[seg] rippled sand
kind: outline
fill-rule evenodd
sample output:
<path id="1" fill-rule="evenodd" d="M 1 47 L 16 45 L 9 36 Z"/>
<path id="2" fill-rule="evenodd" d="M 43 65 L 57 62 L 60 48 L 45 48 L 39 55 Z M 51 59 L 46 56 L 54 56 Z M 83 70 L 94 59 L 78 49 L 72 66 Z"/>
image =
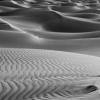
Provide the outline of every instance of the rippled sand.
<path id="1" fill-rule="evenodd" d="M 1 0 L 0 3 L 0 47 L 3 48 L 25 48 L 30 49 L 28 48 L 35 49 L 58 50 L 72 52 L 84 54 L 97 56 L 100 57 L 100 4 L 98 3 L 89 3 L 85 4 L 77 2 L 78 3 L 67 3 L 63 2 L 61 3 L 53 1 L 48 4 L 47 2 L 42 3 L 38 4 L 30 3 L 26 2 L 26 3 L 19 0 Z M 74 98 L 71 100 L 99 100 L 100 98 L 100 94 L 96 93 L 95 95 L 95 93 L 88 96 L 80 98 Z M 62 100 L 69 100 L 71 99 L 61 98 Z M 57 99 L 53 99 L 51 100 L 55 100 Z"/>

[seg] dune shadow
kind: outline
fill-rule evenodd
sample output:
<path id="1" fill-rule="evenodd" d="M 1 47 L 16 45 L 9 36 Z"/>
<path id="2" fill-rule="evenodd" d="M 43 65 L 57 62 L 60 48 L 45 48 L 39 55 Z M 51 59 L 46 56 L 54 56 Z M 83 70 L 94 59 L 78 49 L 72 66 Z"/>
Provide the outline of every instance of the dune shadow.
<path id="1" fill-rule="evenodd" d="M 61 33 L 59 32 L 69 33 L 67 32 L 74 33 L 86 32 L 99 31 L 100 29 L 100 24 L 98 23 L 86 21 L 83 21 L 81 18 L 80 20 L 68 17 L 69 16 L 65 16 L 65 17 L 60 14 L 56 13 L 52 11 L 39 10 L 33 9 L 20 9 L 22 10 L 18 10 L 6 13 L 0 13 L 0 15 L 3 19 L 3 16 L 7 22 L 8 20 L 10 24 L 10 20 L 14 22 L 19 24 L 19 26 L 16 27 L 20 27 L 20 25 L 21 23 L 21 26 L 27 25 L 28 28 L 28 24 L 27 24 L 28 22 L 30 26 L 31 24 L 31 28 L 33 23 L 35 25 L 40 24 L 44 30 L 45 31 L 56 32 Z"/>
<path id="2" fill-rule="evenodd" d="M 68 15 L 75 17 L 84 18 L 89 20 L 99 18 L 100 16 L 99 14 L 89 13 L 73 13 Z"/>

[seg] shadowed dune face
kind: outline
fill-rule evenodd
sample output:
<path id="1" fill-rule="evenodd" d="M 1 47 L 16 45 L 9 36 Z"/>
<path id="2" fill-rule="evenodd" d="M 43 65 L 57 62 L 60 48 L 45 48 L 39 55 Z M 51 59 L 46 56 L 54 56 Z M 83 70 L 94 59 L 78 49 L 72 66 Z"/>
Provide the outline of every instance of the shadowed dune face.
<path id="1" fill-rule="evenodd" d="M 60 35 L 60 32 L 64 32 L 65 33 L 66 31 L 66 34 L 70 32 L 71 33 L 89 32 L 95 31 L 99 31 L 100 29 L 100 24 L 98 23 L 89 22 L 77 19 L 71 18 L 66 16 L 62 16 L 57 13 L 50 11 L 39 10 L 32 8 L 34 9 L 30 8 L 32 9 L 24 9 L 13 11 L 8 13 L 4 13 L 4 17 L 5 21 L 7 21 L 13 25 L 14 25 L 20 28 L 21 26 L 23 29 L 25 25 L 27 28 L 23 30 L 28 31 L 28 27 L 34 28 L 35 24 L 37 25 L 37 24 L 41 26 L 42 29 L 43 27 L 43 31 L 50 32 L 58 32 Z M 34 34 L 34 30 L 36 29 L 33 29 L 33 30 L 33 34 Z M 3 16 L 3 14 L 0 15 Z M 29 22 L 29 26 L 28 24 Z M 31 30 L 32 30 L 32 29 L 29 29 Z M 38 28 L 37 30 L 39 30 Z"/>
<path id="2" fill-rule="evenodd" d="M 13 29 L 8 25 L 6 23 L 0 22 L 0 30 L 10 30 L 8 31 L 13 30 L 15 29 Z"/>
<path id="3" fill-rule="evenodd" d="M 56 13 L 52 11 L 48 11 L 35 9 L 33 8 L 34 9 L 30 8 L 32 9 L 23 9 L 10 12 L 6 13 L 2 13 L 1 16 L 4 16 L 5 20 L 12 24 L 16 26 L 16 23 L 18 23 L 18 24 L 17 28 L 19 25 L 19 28 L 21 24 L 23 28 L 25 23 L 25 27 L 26 25 L 28 29 L 28 24 L 26 23 L 29 23 L 32 29 L 32 25 L 38 24 L 42 27 L 40 28 L 43 28 L 43 31 L 57 32 L 61 33 L 59 32 L 64 32 L 69 33 L 67 32 L 73 33 L 88 32 L 96 31 L 100 30 L 100 25 L 99 23 L 84 21 L 81 19 L 77 19 L 71 18 L 68 16 L 62 16 L 57 13 Z M 94 15 L 92 14 L 89 16 L 91 17 Z M 82 18 L 84 18 L 85 14 L 84 16 L 84 13 Z M 34 30 L 36 29 L 33 29 L 33 33 L 34 35 Z M 26 28 L 26 30 L 24 29 L 26 32 L 27 30 Z"/>
<path id="4" fill-rule="evenodd" d="M 90 20 L 100 18 L 100 15 L 99 14 L 91 13 L 74 13 L 70 14 L 71 16 L 76 17 L 88 19 L 92 19 Z"/>
<path id="5" fill-rule="evenodd" d="M 97 35 L 95 36 L 99 36 L 98 32 L 96 32 L 100 30 L 100 24 L 94 20 L 100 16 L 96 12 L 94 13 L 90 13 L 92 14 L 88 13 L 92 11 L 95 9 L 88 8 L 87 8 L 84 6 L 80 6 L 76 3 L 71 3 L 68 5 L 69 4 L 62 6 L 63 5 L 59 6 L 55 5 L 56 6 L 48 6 L 41 7 L 39 8 L 34 6 L 34 3 L 32 8 L 31 5 L 28 9 L 26 6 L 26 8 L 20 5 L 16 5 L 12 10 L 8 9 L 10 10 L 6 11 L 3 8 L 4 12 L 2 10 L 1 14 L 0 12 L 1 20 L 4 19 L 5 21 L 13 26 L 16 26 L 18 30 L 19 29 L 24 30 L 26 33 L 36 35 L 43 38 L 47 38 L 56 39 L 55 37 L 60 38 L 62 39 L 66 37 L 67 38 L 79 38 L 81 37 L 86 38 L 94 37 L 90 34 L 93 34 L 95 31 Z M 98 9 L 96 9 L 94 10 L 98 12 L 99 12 Z M 14 6 L 16 3 L 14 5 L 13 1 L 11 5 L 13 5 Z M 21 2 L 23 3 L 24 1 L 22 0 Z M 16 0 L 17 4 L 20 3 L 18 2 L 17 2 Z M 42 3 L 42 6 L 43 6 L 44 3 Z M 17 7 L 16 6 L 19 6 L 19 8 Z M 87 13 L 85 12 L 90 11 Z M 4 5 L 3 5 L 4 7 L 6 6 Z M 4 3 L 3 1 L 2 3 Z M 88 33 L 89 31 L 89 35 Z"/>
<path id="6" fill-rule="evenodd" d="M 0 17 L 1 22 L 0 29 L 1 29 L 0 34 L 1 34 L 0 39 L 0 45 L 1 47 L 5 47 L 32 48 L 37 48 L 50 49 L 68 51 L 77 52 L 95 55 L 98 56 L 100 55 L 99 48 L 100 47 L 99 43 L 100 31 L 99 33 L 100 28 L 99 17 L 100 12 L 99 9 L 99 4 L 98 2 L 98 7 L 95 3 L 91 3 L 91 5 L 95 5 L 97 7 L 93 8 L 89 6 L 85 5 L 81 3 L 68 3 L 62 2 L 60 5 L 54 2 L 53 1 L 48 4 L 47 3 L 43 4 L 30 3 L 30 6 L 27 7 L 19 5 L 14 3 L 9 0 L 3 0 L 1 1 L 0 2 Z"/>

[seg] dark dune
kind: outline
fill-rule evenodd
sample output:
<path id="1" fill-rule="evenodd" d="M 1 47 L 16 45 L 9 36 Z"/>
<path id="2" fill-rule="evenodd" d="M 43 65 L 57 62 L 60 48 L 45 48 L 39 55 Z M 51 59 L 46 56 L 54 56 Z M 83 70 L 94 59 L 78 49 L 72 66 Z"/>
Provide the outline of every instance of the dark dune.
<path id="1" fill-rule="evenodd" d="M 74 52 L 90 55 L 100 56 L 100 40 L 99 36 L 98 38 L 84 38 L 76 39 L 78 38 L 74 39 L 63 39 L 65 40 L 61 39 L 63 40 L 57 39 L 55 39 L 51 40 L 53 39 L 38 38 L 39 37 L 35 38 L 34 36 L 30 36 L 29 34 L 23 34 L 19 32 L 13 31 L 0 31 L 0 47 L 21 48 L 34 48 L 45 49 L 58 50 L 65 51 Z"/>
<path id="2" fill-rule="evenodd" d="M 29 34 L 32 34 L 41 38 L 48 39 L 62 40 L 65 39 L 63 40 L 70 39 L 80 39 L 93 38 L 100 38 L 100 32 L 98 31 L 94 32 L 96 31 L 92 32 L 88 32 L 78 33 L 65 33 L 65 34 L 61 32 L 57 33 L 58 32 L 46 32 L 42 31 L 44 32 L 39 32 L 31 30 L 27 30 L 28 35 Z"/>
<path id="3" fill-rule="evenodd" d="M 100 16 L 99 14 L 91 13 L 74 13 L 70 14 L 70 16 L 82 18 L 88 19 L 89 20 L 99 18 Z"/>
<path id="4" fill-rule="evenodd" d="M 10 7 L 8 7 L 0 6 L 0 13 L 5 12 L 7 12 L 15 9 L 16 8 Z"/>
<path id="5" fill-rule="evenodd" d="M 0 22 L 0 30 L 15 30 L 12 28 L 8 25 L 6 23 Z"/>
<path id="6" fill-rule="evenodd" d="M 90 55 L 99 56 L 100 58 L 100 38 L 82 38 L 84 39 L 80 38 L 82 39 L 73 39 L 59 40 L 43 40 L 45 41 L 42 46 L 42 48 L 46 49 L 57 50 L 65 51 L 74 52 L 85 54 Z"/>
<path id="7" fill-rule="evenodd" d="M 85 9 L 87 10 L 83 10 L 76 12 L 79 13 L 91 13 L 100 14 L 100 10 L 96 9 Z"/>
<path id="8" fill-rule="evenodd" d="M 6 11 L 6 8 L 4 12 L 0 13 L 0 18 L 17 27 L 25 31 L 26 33 L 27 34 L 23 34 L 20 32 L 11 31 L 10 28 L 6 22 L 6 24 L 2 24 L 3 27 L 2 28 L 0 24 L 0 27 L 2 31 L 0 31 L 0 46 L 5 47 L 32 48 L 54 49 L 56 50 L 69 51 L 88 54 L 99 56 L 100 56 L 100 44 L 99 46 L 100 40 L 100 28 L 99 19 L 96 19 L 99 21 L 93 21 L 83 20 L 84 19 L 88 19 L 90 20 L 95 17 L 95 14 L 100 14 L 99 10 L 93 9 L 80 9 L 82 10 L 73 9 L 74 6 L 70 6 L 64 7 L 66 6 L 60 7 L 53 6 L 58 9 L 59 13 L 61 9 L 63 11 L 68 12 L 66 11 L 71 12 L 69 16 L 64 16 L 55 12 L 57 10 L 53 11 L 49 11 L 48 9 L 28 8 L 18 7 L 18 5 L 15 6 L 14 4 L 1 1 L 0 4 L 1 5 L 5 7 L 10 7 L 19 8 L 17 9 Z M 76 18 L 77 16 L 78 15 L 82 16 L 82 19 L 73 19 Z M 34 25 L 37 27 L 37 31 L 35 30 Z M 34 35 L 38 37 L 36 40 L 34 37 Z M 69 17 L 73 15 L 73 18 L 71 18 Z M 41 37 L 43 38 L 39 38 L 39 37 Z M 37 26 L 40 25 L 39 27 Z"/>
<path id="9" fill-rule="evenodd" d="M 82 9 L 78 10 L 80 9 L 75 9 L 75 6 L 51 6 L 51 9 L 55 11 L 58 11 L 64 13 L 73 13 L 81 10 Z"/>
<path id="10" fill-rule="evenodd" d="M 41 9 L 35 8 L 30 8 L 18 7 L 18 5 L 15 5 L 10 2 L 6 2 L 6 0 L 2 0 L 0 3 L 1 8 L 2 12 L 0 12 L 0 21 L 1 19 L 0 26 L 0 47 L 3 48 L 27 48 L 52 50 L 68 51 L 71 52 L 80 53 L 90 55 L 100 56 L 100 26 L 99 19 L 95 19 L 98 18 L 100 13 L 99 10 L 87 9 L 89 10 L 79 9 L 80 10 L 74 9 L 74 5 L 65 5 L 68 7 L 52 7 L 52 11 L 46 8 Z M 86 94 L 90 93 L 89 95 L 79 98 L 74 99 L 74 98 L 71 100 L 98 100 L 100 99 L 100 95 L 97 93 L 92 94 L 92 92 L 98 90 L 96 89 L 98 88 L 93 85 L 88 85 L 90 86 L 84 87 L 82 92 Z M 19 100 L 20 96 L 22 97 L 27 91 L 26 90 L 23 94 L 24 87 L 22 88 L 18 94 L 18 100 Z M 27 57 L 22 54 L 23 55 L 19 57 L 24 57 L 25 59 L 25 63 L 27 61 Z M 51 99 L 54 100 L 66 100 L 66 98 L 60 99 L 62 98 L 57 98 L 59 99 Z M 27 84 L 29 90 L 33 90 L 29 84 Z M 5 99 L 6 95 L 5 94 L 2 96 L 0 96 L 0 98 Z M 17 91 L 15 89 L 13 93 L 11 90 L 11 94 L 13 94 Z M 21 89 L 22 84 L 18 84 Z M 77 94 L 78 92 L 77 90 L 73 92 Z M 9 88 L 4 84 L 8 89 L 8 91 L 11 89 Z M 10 84 L 8 81 L 8 84 L 12 85 L 14 83 Z M 39 92 L 39 88 L 37 92 L 41 93 L 41 91 Z M 65 16 L 65 14 L 68 13 L 68 17 L 67 15 Z M 52 84 L 47 84 L 50 85 Z M 7 93 L 10 94 L 9 92 Z M 72 99 L 67 99 L 70 100 Z"/>
<path id="11" fill-rule="evenodd" d="M 100 8 L 100 4 L 98 3 L 99 4 L 95 3 L 89 3 L 86 5 L 93 9 L 99 9 Z"/>
<path id="12" fill-rule="evenodd" d="M 7 13 L 3 15 L 3 13 L 0 13 L 0 17 L 1 15 L 2 17 L 5 21 L 7 21 L 13 25 L 17 26 L 16 25 L 17 22 L 19 26 L 16 27 L 20 27 L 21 29 L 20 24 L 23 25 L 25 24 L 28 28 L 28 25 L 27 23 L 31 23 L 29 25 L 34 24 L 34 25 L 36 24 L 40 24 L 38 25 L 42 26 L 43 30 L 45 31 L 56 32 L 61 33 L 59 32 L 64 32 L 69 33 L 67 32 L 74 33 L 86 32 L 99 31 L 100 29 L 100 25 L 99 23 L 84 21 L 81 19 L 82 20 L 78 19 L 80 20 L 72 18 L 71 18 L 67 16 L 66 17 L 62 16 L 59 14 L 52 11 L 34 10 L 36 9 L 22 9 L 24 10 L 19 11 L 21 10 L 12 11 L 12 13 L 10 12 L 11 13 Z M 14 23 L 15 21 L 15 25 Z M 25 31 L 27 31 L 26 29 Z"/>
<path id="13" fill-rule="evenodd" d="M 45 29 L 46 30 L 54 32 L 66 32 L 75 33 L 86 32 L 99 31 L 100 29 L 100 24 L 96 23 L 88 22 L 80 20 L 71 19 L 66 16 L 66 18 L 63 18 L 63 17 L 60 19 L 58 19 L 50 21 L 43 25 Z"/>
<path id="14" fill-rule="evenodd" d="M 0 47 L 10 47 L 14 48 L 12 47 L 17 48 L 38 48 L 38 44 L 39 45 L 37 41 L 37 44 L 34 38 L 31 38 L 31 36 L 26 34 L 24 34 L 16 31 L 12 31 L 8 30 L 9 31 L 5 30 L 7 31 L 0 31 Z"/>
<path id="15" fill-rule="evenodd" d="M 9 1 L 11 0 L 0 0 L 0 6 L 8 7 L 19 8 L 24 8 L 22 7 L 17 5 L 12 3 L 12 2 Z"/>
<path id="16" fill-rule="evenodd" d="M 100 22 L 100 18 L 96 18 L 98 19 L 94 19 L 95 21 Z"/>
<path id="17" fill-rule="evenodd" d="M 72 7 L 77 5 L 76 4 L 72 2 L 62 2 L 61 5 L 61 7 L 66 7 L 64 6 L 68 7 Z"/>

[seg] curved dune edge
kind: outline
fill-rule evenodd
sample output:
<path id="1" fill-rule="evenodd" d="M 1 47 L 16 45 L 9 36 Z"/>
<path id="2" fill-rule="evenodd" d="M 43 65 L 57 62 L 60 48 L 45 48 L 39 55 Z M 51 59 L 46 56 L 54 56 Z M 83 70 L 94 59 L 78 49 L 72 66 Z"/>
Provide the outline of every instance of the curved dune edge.
<path id="1" fill-rule="evenodd" d="M 89 38 L 95 38 L 100 37 L 99 35 L 100 27 L 100 23 L 94 20 L 88 20 L 87 18 L 85 19 L 84 17 L 89 14 L 89 17 L 92 17 L 92 14 L 95 18 L 95 16 L 99 15 L 99 11 L 95 9 L 96 10 L 90 9 L 76 10 L 76 12 L 73 12 L 71 17 L 71 12 L 68 16 L 66 15 L 65 17 L 64 13 L 57 12 L 56 10 L 54 11 L 52 10 L 52 6 L 51 8 L 47 10 L 47 9 L 44 10 L 32 8 L 22 8 L 16 9 L 16 5 L 14 9 L 15 9 L 16 10 L 10 10 L 6 12 L 5 11 L 0 13 L 0 20 L 5 22 L 5 23 L 9 25 L 14 29 L 21 31 L 25 33 L 34 35 L 38 36 L 42 38 L 53 39 L 72 39 Z M 4 5 L 3 3 L 4 8 L 9 7 L 8 5 Z M 78 16 L 83 16 L 83 18 L 77 18 L 77 15 Z M 72 10 L 70 5 L 70 10 Z M 14 6 L 13 3 L 12 6 Z M 97 11 L 96 12 L 96 13 L 93 12 Z M 76 17 L 74 17 L 75 15 Z M 2 6 L 1 7 L 2 9 Z M 75 14 L 76 13 L 76 16 Z"/>
<path id="2" fill-rule="evenodd" d="M 5 48 L 3 47 L 10 48 L 30 48 L 34 49 L 32 48 L 43 49 L 59 50 L 64 51 L 74 52 L 90 55 L 100 56 L 100 38 L 90 38 L 70 39 L 63 40 L 57 39 L 59 40 L 55 39 L 46 39 L 37 37 L 27 34 L 22 34 L 21 32 L 13 31 L 0 31 L 0 47 Z"/>
<path id="3" fill-rule="evenodd" d="M 43 98 L 47 98 L 51 99 L 61 97 L 67 98 L 80 97 L 86 95 L 91 92 L 88 91 L 86 92 L 83 91 L 85 87 L 89 85 L 93 85 L 99 80 L 100 68 L 99 69 L 100 63 L 100 59 L 99 57 L 91 56 L 80 54 L 67 52 L 55 51 L 51 50 L 33 49 L 21 49 L 15 48 L 0 48 L 0 61 L 1 59 L 0 66 L 0 87 L 2 88 L 0 94 L 0 100 L 21 100 L 26 99 L 24 100 L 32 99 L 32 98 L 37 100 L 38 99 L 42 100 Z"/>
<path id="4" fill-rule="evenodd" d="M 84 18 L 89 20 L 93 20 L 94 18 L 94 20 L 98 18 L 100 18 L 100 14 L 92 13 L 72 13 L 68 15 L 75 17 Z"/>
<path id="5" fill-rule="evenodd" d="M 23 9 L 19 10 L 18 8 L 18 10 L 6 13 L 4 14 L 6 15 L 2 15 L 3 13 L 0 14 L 1 17 L 0 18 L 1 21 L 9 25 L 14 29 L 21 31 L 24 33 L 30 34 L 38 36 L 42 38 L 53 39 L 70 39 L 89 38 L 100 37 L 99 33 L 100 29 L 100 23 L 96 21 L 91 21 L 81 18 L 77 18 L 69 16 L 63 16 L 63 13 L 62 15 L 57 12 L 57 13 L 52 11 L 48 11 L 36 10 L 33 9 L 33 11 L 29 9 Z M 41 19 L 40 17 L 41 15 Z"/>
<path id="6" fill-rule="evenodd" d="M 12 28 L 16 30 L 21 31 L 24 33 L 29 34 L 35 36 L 33 35 L 40 37 L 40 38 L 53 39 L 73 39 L 88 38 L 95 38 L 95 37 L 99 38 L 100 37 L 99 30 L 95 30 L 91 32 L 81 32 L 77 33 L 79 32 L 74 33 L 66 32 L 67 33 L 59 32 L 55 32 L 43 31 L 40 24 L 38 27 L 38 23 L 36 28 L 36 25 L 33 25 L 33 30 L 31 24 L 30 25 L 31 28 L 27 29 L 29 28 L 25 28 L 28 26 L 26 25 L 23 24 L 23 25 L 16 23 L 12 21 L 7 20 L 9 21 L 4 21 L 5 19 L 6 18 L 0 19 L 2 21 L 6 23 L 12 27 Z M 98 26 L 100 26 L 99 24 Z"/>

